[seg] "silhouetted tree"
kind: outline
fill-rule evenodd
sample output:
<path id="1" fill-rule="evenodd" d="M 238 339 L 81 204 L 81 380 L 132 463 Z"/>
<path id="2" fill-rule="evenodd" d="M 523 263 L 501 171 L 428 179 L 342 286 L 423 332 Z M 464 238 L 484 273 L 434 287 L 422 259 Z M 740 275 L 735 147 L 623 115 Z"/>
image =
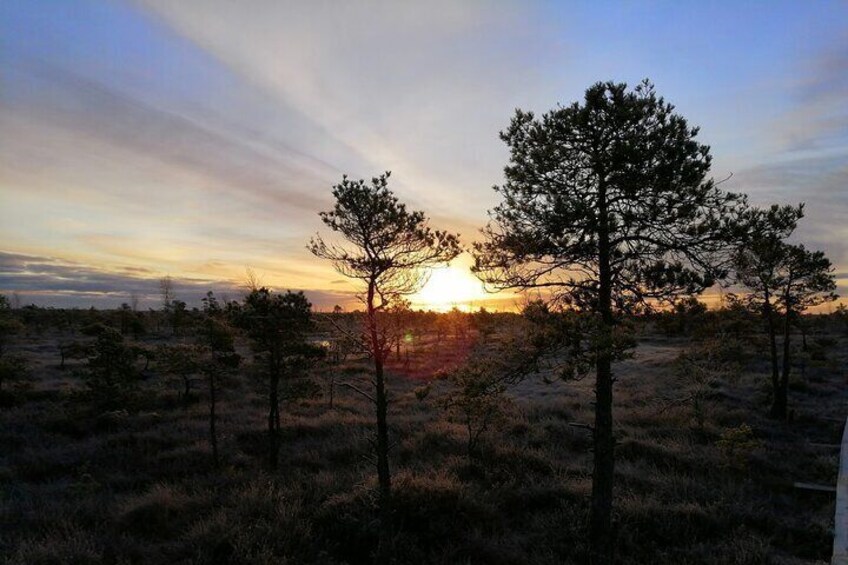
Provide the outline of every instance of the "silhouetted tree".
<path id="1" fill-rule="evenodd" d="M 268 434 L 269 440 L 269 463 L 274 469 L 278 462 L 280 421 L 280 385 L 282 379 L 292 379 L 300 375 L 310 362 L 322 354 L 322 349 L 309 343 L 307 333 L 311 327 L 311 305 L 302 292 L 275 293 L 263 287 L 252 291 L 245 298 L 241 313 L 241 324 L 246 330 L 257 358 L 265 365 L 269 388 Z"/>
<path id="2" fill-rule="evenodd" d="M 671 309 L 663 312 L 659 314 L 659 326 L 667 336 L 673 336 L 690 335 L 693 329 L 698 326 L 702 325 L 707 309 L 705 304 L 701 302 L 694 296 L 687 296 L 682 299 L 674 302 Z"/>
<path id="3" fill-rule="evenodd" d="M 0 294 L 0 356 L 2 356 L 8 343 L 12 336 L 18 333 L 23 329 L 23 324 L 13 316 L 11 305 L 5 295 Z"/>
<path id="4" fill-rule="evenodd" d="M 203 300 L 203 323 L 201 331 L 201 347 L 204 354 L 203 372 L 206 378 L 208 387 L 209 427 L 210 444 L 215 466 L 219 464 L 218 440 L 217 431 L 217 402 L 220 382 L 223 377 L 231 372 L 240 364 L 241 358 L 235 351 L 234 334 L 233 330 L 228 323 L 225 313 L 212 292 L 208 292 Z"/>
<path id="5" fill-rule="evenodd" d="M 836 309 L 832 315 L 836 320 L 837 322 L 841 322 L 842 329 L 845 334 L 848 335 L 848 308 L 844 303 L 838 305 Z"/>
<path id="6" fill-rule="evenodd" d="M 389 171 L 367 184 L 364 180 L 352 181 L 345 176 L 340 184 L 333 187 L 333 194 L 336 201 L 333 210 L 319 214 L 325 225 L 343 237 L 345 244 L 328 243 L 319 235 L 312 239 L 308 248 L 314 255 L 331 261 L 339 274 L 361 281 L 365 295 L 359 296 L 366 306 L 363 342 L 374 363 L 374 395 L 359 391 L 375 405 L 377 430 L 376 450 L 379 491 L 380 535 L 376 559 L 378 563 L 388 563 L 391 557 L 390 541 L 392 534 L 391 509 L 391 480 L 388 456 L 389 448 L 387 413 L 388 400 L 385 382 L 384 363 L 391 350 L 393 338 L 390 325 L 382 321 L 384 311 L 403 296 L 419 290 L 430 268 L 450 261 L 460 253 L 457 236 L 430 228 L 423 212 L 407 210 L 388 188 Z"/>
<path id="7" fill-rule="evenodd" d="M 790 236 L 797 226 L 797 222 L 803 217 L 803 204 L 796 207 L 774 205 L 767 209 L 757 209 L 749 220 L 748 230 L 751 236 L 742 241 L 736 254 L 734 263 L 737 281 L 749 290 L 749 294 L 743 299 L 750 309 L 759 312 L 765 321 L 768 338 L 771 367 L 772 397 L 772 412 L 774 413 L 780 386 L 780 375 L 777 336 L 777 328 L 776 295 L 780 292 L 781 282 L 780 270 L 784 258 L 785 246 L 784 240 Z"/>
<path id="8" fill-rule="evenodd" d="M 224 310 L 217 298 L 212 291 L 208 291 L 203 299 L 201 299 L 202 311 L 208 317 L 219 318 L 224 314 Z"/>
<path id="9" fill-rule="evenodd" d="M 184 301 L 178 300 L 172 300 L 169 312 L 172 330 L 172 335 L 178 335 L 180 329 L 184 323 L 187 313 L 187 305 Z"/>
<path id="10" fill-rule="evenodd" d="M 411 303 L 405 299 L 397 299 L 387 308 L 389 322 L 392 324 L 391 334 L 393 335 L 396 358 L 399 363 L 401 360 L 401 346 L 409 328 L 412 317 Z M 408 359 L 408 349 L 407 351 L 407 361 Z"/>
<path id="11" fill-rule="evenodd" d="M 453 389 L 444 400 L 443 407 L 460 420 L 466 431 L 466 451 L 469 461 L 475 461 L 481 457 L 481 441 L 484 435 L 490 428 L 504 417 L 504 409 L 508 402 L 504 396 L 513 375 L 503 372 L 500 361 L 490 351 L 489 355 L 474 358 L 445 376 Z"/>
<path id="12" fill-rule="evenodd" d="M 129 304 L 123 302 L 119 308 L 120 330 L 121 334 L 125 335 L 129 333 L 131 325 L 132 315 L 132 310 Z"/>
<path id="13" fill-rule="evenodd" d="M 198 340 L 192 343 L 182 343 L 161 348 L 158 356 L 160 369 L 163 373 L 179 376 L 183 389 L 180 395 L 183 401 L 183 407 L 187 408 L 192 385 L 198 377 L 203 377 L 207 385 L 208 395 L 208 425 L 210 446 L 212 453 L 213 463 L 217 466 L 219 462 L 217 427 L 217 402 L 221 379 L 235 369 L 240 364 L 240 356 L 235 352 L 234 341 L 234 333 L 227 321 L 225 312 L 218 303 L 213 293 L 209 292 L 202 300 L 203 307 L 201 323 L 198 329 Z"/>
<path id="14" fill-rule="evenodd" d="M 166 276 L 160 279 L 160 292 L 162 299 L 163 307 L 166 308 L 170 305 L 175 298 L 173 286 L 173 280 L 170 275 L 166 275 Z"/>
<path id="15" fill-rule="evenodd" d="M 332 313 L 327 315 L 330 322 L 330 331 L 332 340 L 330 346 L 330 352 L 333 363 L 340 363 L 346 360 L 348 356 L 357 352 L 361 351 L 361 335 L 357 329 L 357 320 L 354 313 L 345 313 L 340 305 L 335 305 Z"/>
<path id="16" fill-rule="evenodd" d="M 12 309 L 9 301 L 5 295 L 0 294 L 0 405 L 4 405 L 13 398 L 6 395 L 3 390 L 4 384 L 22 379 L 30 373 L 27 364 L 22 356 L 8 353 L 8 345 L 12 337 L 23 330 L 24 326 L 17 318 Z"/>
<path id="17" fill-rule="evenodd" d="M 474 312 L 472 316 L 472 324 L 477 331 L 481 338 L 485 339 L 495 331 L 498 321 L 496 315 L 489 311 L 484 307 L 480 307 L 478 311 Z"/>
<path id="18" fill-rule="evenodd" d="M 347 360 L 348 356 L 366 352 L 362 342 L 361 324 L 356 313 L 345 313 L 340 305 L 335 305 L 332 313 L 326 315 L 324 319 L 329 322 L 329 340 L 327 344 L 327 352 L 332 363 L 337 365 Z M 341 375 L 340 371 L 335 368 L 325 372 L 326 383 L 328 391 L 329 408 L 334 409 L 336 387 Z"/>
<path id="19" fill-rule="evenodd" d="M 677 356 L 675 371 L 679 386 L 674 388 L 684 392 L 684 396 L 670 403 L 669 406 L 684 403 L 691 404 L 697 431 L 703 433 L 708 416 L 709 402 L 715 383 L 724 380 L 733 380 L 738 376 L 740 367 L 737 360 L 727 353 L 734 350 L 733 338 L 726 334 L 718 333 L 705 339 L 691 343 Z"/>
<path id="20" fill-rule="evenodd" d="M 161 325 L 164 320 L 165 324 L 170 319 L 173 306 L 173 302 L 175 298 L 173 286 L 173 281 L 172 276 L 168 275 L 160 279 L 159 283 L 162 302 L 161 316 L 156 316 L 157 327 L 157 331 L 161 330 Z"/>
<path id="21" fill-rule="evenodd" d="M 59 345 L 60 361 L 60 370 L 64 370 L 66 361 L 68 359 L 82 359 L 86 358 L 90 355 L 92 344 L 78 341 L 70 341 L 72 342 L 62 343 Z"/>
<path id="22" fill-rule="evenodd" d="M 785 418 L 788 401 L 788 384 L 791 368 L 790 349 L 791 327 L 792 323 L 801 317 L 806 310 L 837 299 L 834 269 L 830 261 L 822 251 L 807 250 L 803 245 L 789 245 L 786 252 L 784 283 L 778 300 L 784 314 L 783 327 L 783 364 L 780 387 L 779 401 L 782 405 L 776 411 L 779 416 L 781 412 Z"/>
<path id="23" fill-rule="evenodd" d="M 180 387 L 178 394 L 184 409 L 187 409 L 191 401 L 191 390 L 196 377 L 201 372 L 202 366 L 201 356 L 197 346 L 193 344 L 178 343 L 159 347 L 157 356 L 157 364 L 160 371 L 165 374 L 177 377 Z"/>
<path id="24" fill-rule="evenodd" d="M 803 206 L 795 208 L 774 206 L 767 211 L 759 211 L 752 224 L 755 237 L 736 253 L 737 280 L 751 291 L 748 302 L 761 312 L 766 321 L 770 346 L 772 393 L 771 416 L 785 420 L 788 414 L 788 385 L 791 368 L 791 327 L 796 318 L 809 308 L 836 299 L 833 269 L 830 262 L 821 251 L 809 251 L 802 245 L 790 245 L 783 241 L 794 229 L 797 221 L 803 214 Z M 782 316 L 782 367 L 779 367 L 777 347 L 777 315 Z"/>
<path id="25" fill-rule="evenodd" d="M 446 319 L 455 340 L 458 339 L 463 341 L 467 338 L 467 334 L 469 325 L 469 315 L 463 312 L 455 306 L 451 308 L 451 310 L 443 314 Z"/>
<path id="26" fill-rule="evenodd" d="M 115 329 L 97 324 L 84 329 L 84 333 L 94 336 L 95 340 L 83 376 L 88 387 L 94 410 L 103 411 L 121 409 L 126 409 L 138 387 L 138 371 L 135 365 L 138 353 L 134 348 L 126 344 L 121 334 Z"/>
<path id="27" fill-rule="evenodd" d="M 6 354 L 0 357 L 0 406 L 4 405 L 12 398 L 6 396 L 4 387 L 9 383 L 13 383 L 21 380 L 28 376 L 29 372 L 29 368 L 23 356 Z"/>
<path id="28" fill-rule="evenodd" d="M 547 289 L 555 299 L 596 315 L 594 461 L 591 513 L 591 540 L 595 562 L 610 563 L 614 552 L 611 519 L 614 473 L 612 341 L 618 315 L 651 302 L 699 292 L 723 274 L 716 266 L 718 253 L 735 230 L 733 219 L 745 201 L 739 196 L 722 192 L 706 176 L 712 163 L 708 147 L 696 142 L 697 131 L 654 91 L 653 86 L 646 80 L 630 92 L 624 84 L 598 83 L 586 90 L 584 102 L 556 108 L 537 119 L 533 113 L 518 110 L 501 138 L 510 147 L 510 163 L 505 169 L 506 183 L 496 189 L 504 200 L 492 212 L 493 221 L 484 229 L 485 241 L 475 245 L 475 272 L 492 289 Z"/>
<path id="29" fill-rule="evenodd" d="M 126 335 L 131 332 L 137 339 L 145 331 L 143 320 L 133 308 L 128 303 L 122 303 L 118 310 L 118 317 L 121 335 Z"/>
<path id="30" fill-rule="evenodd" d="M 432 328 L 435 332 L 436 336 L 436 344 L 440 346 L 443 340 L 449 335 L 452 328 L 451 319 L 446 314 L 433 312 L 433 319 Z"/>

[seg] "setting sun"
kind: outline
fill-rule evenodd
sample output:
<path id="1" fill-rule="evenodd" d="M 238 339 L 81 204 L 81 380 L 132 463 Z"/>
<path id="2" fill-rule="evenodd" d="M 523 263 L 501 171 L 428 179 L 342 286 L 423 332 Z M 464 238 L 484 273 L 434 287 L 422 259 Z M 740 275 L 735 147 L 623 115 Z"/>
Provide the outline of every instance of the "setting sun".
<path id="1" fill-rule="evenodd" d="M 413 307 L 444 312 L 456 307 L 464 311 L 471 311 L 475 303 L 491 297 L 485 291 L 481 282 L 464 266 L 448 266 L 433 270 L 426 284 L 411 300 Z"/>
<path id="2" fill-rule="evenodd" d="M 211 563 L 528 564 L 848 563 L 848 140 L 848 0 L 746 2 L 359 0 L 0 0 L 0 544 L 7 563 Z"/>

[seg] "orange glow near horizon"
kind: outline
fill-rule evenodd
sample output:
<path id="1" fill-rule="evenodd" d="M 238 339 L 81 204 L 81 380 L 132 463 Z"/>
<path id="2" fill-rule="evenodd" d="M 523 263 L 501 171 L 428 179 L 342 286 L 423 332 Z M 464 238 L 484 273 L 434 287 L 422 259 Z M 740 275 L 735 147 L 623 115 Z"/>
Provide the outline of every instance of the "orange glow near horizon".
<path id="1" fill-rule="evenodd" d="M 434 269 L 431 273 L 427 282 L 419 292 L 412 296 L 410 300 L 414 308 L 444 312 L 448 311 L 455 307 L 464 311 L 474 310 L 475 304 L 491 299 L 492 295 L 486 293 L 481 282 L 466 268 L 461 266 L 448 266 Z"/>

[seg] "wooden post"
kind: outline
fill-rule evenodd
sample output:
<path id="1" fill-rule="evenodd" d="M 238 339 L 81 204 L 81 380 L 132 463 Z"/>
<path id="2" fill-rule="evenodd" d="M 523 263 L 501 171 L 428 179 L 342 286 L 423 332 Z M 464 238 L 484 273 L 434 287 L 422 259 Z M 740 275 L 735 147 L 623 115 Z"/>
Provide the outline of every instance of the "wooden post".
<path id="1" fill-rule="evenodd" d="M 836 505 L 834 523 L 834 537 L 832 565 L 848 565 L 848 418 L 844 427 L 837 482 Z"/>

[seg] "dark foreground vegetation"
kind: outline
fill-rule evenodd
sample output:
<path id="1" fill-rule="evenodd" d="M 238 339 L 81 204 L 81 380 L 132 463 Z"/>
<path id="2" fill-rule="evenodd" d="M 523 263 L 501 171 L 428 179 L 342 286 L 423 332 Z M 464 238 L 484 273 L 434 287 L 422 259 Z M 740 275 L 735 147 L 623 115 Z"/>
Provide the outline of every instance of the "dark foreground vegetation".
<path id="1" fill-rule="evenodd" d="M 235 333 L 235 350 L 244 358 L 237 369 L 220 374 L 217 403 L 217 462 L 209 438 L 209 389 L 202 366 L 181 375 L 173 373 L 173 350 L 204 341 L 207 313 L 186 311 L 176 328 L 167 323 L 171 312 L 69 311 L 26 308 L 6 313 L 6 328 L 16 328 L 4 347 L 3 359 L 15 359 L 20 372 L 3 383 L 0 419 L 0 556 L 7 563 L 366 563 L 372 560 L 379 539 L 376 478 L 372 460 L 373 405 L 341 382 L 362 386 L 368 360 L 347 346 L 338 328 L 355 323 L 359 313 L 318 315 L 308 337 L 327 354 L 281 386 L 278 463 L 269 466 L 267 362 L 247 332 Z M 615 530 L 618 560 L 623 563 L 803 563 L 829 560 L 833 522 L 833 495 L 793 488 L 794 481 L 834 485 L 838 453 L 826 445 L 838 442 L 846 400 L 844 367 L 848 357 L 848 320 L 844 313 L 803 317 L 804 339 L 795 339 L 796 369 L 790 381 L 791 424 L 768 417 L 771 396 L 768 338 L 757 318 L 737 309 L 705 312 L 692 303 L 676 312 L 641 317 L 632 328 L 639 341 L 634 358 L 617 365 Z M 475 374 L 456 370 L 500 342 L 513 344 L 528 322 L 519 314 L 404 313 L 404 339 L 387 359 L 393 471 L 393 554 L 397 563 L 585 563 L 589 558 L 587 523 L 591 485 L 591 433 L 593 391 L 590 379 L 562 382 L 543 371 L 494 387 L 475 387 Z M 104 407 L 90 373 L 107 360 L 128 362 L 120 403 Z M 132 353 L 126 359 L 113 345 L 96 348 L 106 330 Z M 83 354 L 60 360 L 72 342 Z"/>
<path id="2" fill-rule="evenodd" d="M 449 262 L 463 252 L 458 235 L 431 228 L 424 212 L 408 210 L 388 188 L 390 172 L 368 181 L 347 179 L 333 187 L 334 207 L 319 214 L 328 233 L 315 235 L 307 249 L 355 283 L 363 311 L 315 315 L 304 293 L 274 292 L 254 282 L 244 300 L 221 302 L 210 292 L 197 310 L 175 297 L 169 277 L 162 280 L 162 309 L 141 314 L 129 304 L 114 312 L 15 309 L 0 299 L 0 381 L 4 410 L 0 480 L 4 481 L 2 550 L 11 562 L 478 563 L 791 563 L 828 558 L 834 506 L 827 488 L 810 490 L 795 483 L 834 484 L 839 433 L 845 416 L 846 309 L 824 316 L 809 313 L 837 299 L 835 269 L 823 252 L 790 242 L 805 205 L 752 207 L 744 194 L 726 192 L 709 176 L 710 149 L 646 80 L 635 88 L 610 82 L 590 86 L 583 100 L 539 116 L 518 110 L 502 138 L 511 151 L 498 203 L 472 249 L 473 271 L 490 289 L 533 292 L 520 314 L 413 313 L 406 298 L 420 289 L 430 269 Z M 719 310 L 708 312 L 696 297 L 710 287 L 733 287 Z"/>

